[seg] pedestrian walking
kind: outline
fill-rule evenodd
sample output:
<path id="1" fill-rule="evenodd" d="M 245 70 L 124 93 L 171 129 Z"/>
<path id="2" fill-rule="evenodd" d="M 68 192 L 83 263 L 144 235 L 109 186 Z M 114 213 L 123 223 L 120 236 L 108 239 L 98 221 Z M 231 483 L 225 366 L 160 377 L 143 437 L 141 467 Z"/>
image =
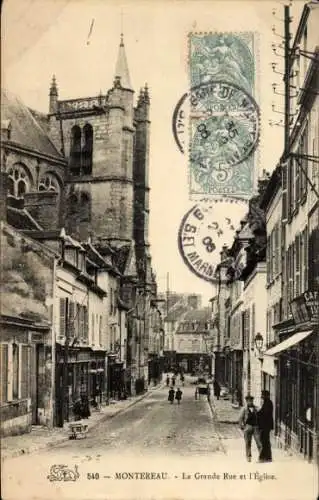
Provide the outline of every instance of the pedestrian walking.
<path id="1" fill-rule="evenodd" d="M 215 396 L 217 400 L 219 400 L 221 391 L 221 388 L 217 380 L 215 378 L 213 383 L 214 391 L 214 396 Z"/>
<path id="2" fill-rule="evenodd" d="M 273 404 L 271 400 L 269 391 L 263 391 L 261 396 L 262 404 L 260 409 L 258 412 L 258 423 L 260 435 L 261 446 L 262 446 L 259 457 L 259 462 L 272 462 L 272 455 L 270 439 L 270 431 L 274 429 L 273 412 Z"/>
<path id="3" fill-rule="evenodd" d="M 184 386 L 184 384 L 185 378 L 183 374 L 181 374 L 180 379 L 183 386 Z"/>
<path id="4" fill-rule="evenodd" d="M 244 435 L 246 455 L 247 461 L 251 462 L 252 455 L 251 450 L 252 437 L 254 437 L 255 442 L 260 454 L 262 448 L 260 438 L 258 423 L 258 416 L 257 409 L 253 402 L 253 396 L 247 395 L 245 399 L 246 401 L 246 406 L 242 410 L 239 418 L 239 422 L 240 428 L 244 431 Z"/>
<path id="5" fill-rule="evenodd" d="M 169 376 L 167 373 L 166 381 L 166 385 L 168 388 L 170 380 L 169 377 Z"/>
<path id="6" fill-rule="evenodd" d="M 182 392 L 180 388 L 177 388 L 177 390 L 175 394 L 175 398 L 177 401 L 178 405 L 180 404 L 182 397 Z"/>
<path id="7" fill-rule="evenodd" d="M 172 385 L 174 388 L 176 381 L 175 374 L 174 376 L 173 374 L 172 381 Z"/>
<path id="8" fill-rule="evenodd" d="M 175 390 L 171 387 L 168 394 L 168 401 L 171 403 L 169 404 L 173 404 L 175 396 Z"/>

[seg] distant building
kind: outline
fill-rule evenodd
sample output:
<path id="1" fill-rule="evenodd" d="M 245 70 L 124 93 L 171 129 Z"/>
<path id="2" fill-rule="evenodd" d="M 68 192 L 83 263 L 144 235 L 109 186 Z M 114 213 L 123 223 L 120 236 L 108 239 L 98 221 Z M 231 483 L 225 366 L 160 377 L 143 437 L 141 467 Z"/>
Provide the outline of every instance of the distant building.
<path id="1" fill-rule="evenodd" d="M 210 327 L 211 313 L 208 307 L 203 309 L 195 309 L 187 312 L 179 323 L 177 328 L 175 334 L 176 365 L 185 372 L 192 373 L 207 372 L 210 376 L 212 366 L 211 362 L 210 337 Z"/>

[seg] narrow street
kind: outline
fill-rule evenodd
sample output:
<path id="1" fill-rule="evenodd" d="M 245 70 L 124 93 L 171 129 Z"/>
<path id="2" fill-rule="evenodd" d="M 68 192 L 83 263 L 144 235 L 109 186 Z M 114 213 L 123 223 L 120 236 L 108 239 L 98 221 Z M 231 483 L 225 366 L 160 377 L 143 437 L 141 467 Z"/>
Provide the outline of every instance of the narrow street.
<path id="1" fill-rule="evenodd" d="M 302 478 L 292 474 L 296 463 L 265 464 L 247 463 L 243 458 L 243 445 L 240 434 L 235 425 L 223 425 L 215 422 L 206 398 L 195 400 L 194 395 L 195 387 L 189 384 L 183 388 L 183 399 L 180 406 L 167 402 L 167 387 L 150 392 L 144 399 L 115 417 L 104 421 L 90 431 L 85 439 L 72 440 L 38 453 L 5 460 L 3 466 L 3 499 L 29 498 L 45 500 L 50 498 L 81 499 L 99 498 L 104 499 L 152 499 L 156 491 L 156 498 L 228 500 L 234 498 L 241 498 L 257 500 L 271 495 L 275 498 L 279 487 L 286 487 L 288 476 L 291 491 L 285 499 L 291 500 L 303 498 L 295 494 L 294 476 L 300 482 Z M 74 481 L 48 481 L 51 466 L 62 464 L 74 471 L 77 465 L 79 477 Z M 127 473 L 139 473 L 133 479 Z M 229 449 L 237 443 L 237 449 Z M 286 474 L 287 466 L 291 474 Z M 141 473 L 146 473 L 142 478 Z"/>

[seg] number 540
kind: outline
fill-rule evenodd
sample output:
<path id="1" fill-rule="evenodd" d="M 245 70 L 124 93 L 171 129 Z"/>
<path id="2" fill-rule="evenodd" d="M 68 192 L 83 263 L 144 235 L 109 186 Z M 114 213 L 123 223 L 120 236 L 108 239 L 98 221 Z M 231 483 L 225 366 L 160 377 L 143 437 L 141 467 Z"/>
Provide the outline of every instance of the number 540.
<path id="1" fill-rule="evenodd" d="M 95 472 L 96 473 L 87 473 L 87 479 L 99 479 L 100 475 L 99 477 L 99 473 Z"/>

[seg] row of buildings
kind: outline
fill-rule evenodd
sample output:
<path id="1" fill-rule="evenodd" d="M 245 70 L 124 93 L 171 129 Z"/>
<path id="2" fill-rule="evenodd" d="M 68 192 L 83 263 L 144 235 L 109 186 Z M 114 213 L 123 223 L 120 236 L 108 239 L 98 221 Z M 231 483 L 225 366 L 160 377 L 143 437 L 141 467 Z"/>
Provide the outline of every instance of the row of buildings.
<path id="1" fill-rule="evenodd" d="M 217 270 L 218 293 L 212 300 L 212 327 L 215 377 L 230 388 L 234 403 L 242 404 L 244 395 L 250 391 L 259 405 L 261 389 L 268 389 L 275 406 L 275 434 L 283 446 L 292 448 L 309 459 L 317 459 L 319 391 L 319 217 L 319 42 L 318 34 L 319 8 L 318 2 L 309 2 L 304 8 L 291 48 L 285 76 L 295 95 L 288 100 L 290 109 L 285 152 L 271 175 L 266 175 L 260 180 L 258 194 L 249 201 L 247 212 L 230 247 L 224 247 Z"/>
<path id="2" fill-rule="evenodd" d="M 159 359 L 163 353 L 164 336 L 162 314 L 158 306 L 156 280 L 152 267 L 148 234 L 149 202 L 149 116 L 150 100 L 147 86 L 140 91 L 136 106 L 122 38 L 120 45 L 113 87 L 104 95 L 64 100 L 59 99 L 57 83 L 54 77 L 49 92 L 49 114 L 43 114 L 29 108 L 7 90 L 2 90 L 1 103 L 1 317 L 1 433 L 5 435 L 29 431 L 32 425 L 61 426 L 72 417 L 72 408 L 77 398 L 84 395 L 94 407 L 113 398 L 121 398 L 144 391 L 151 380 L 159 377 Z"/>

